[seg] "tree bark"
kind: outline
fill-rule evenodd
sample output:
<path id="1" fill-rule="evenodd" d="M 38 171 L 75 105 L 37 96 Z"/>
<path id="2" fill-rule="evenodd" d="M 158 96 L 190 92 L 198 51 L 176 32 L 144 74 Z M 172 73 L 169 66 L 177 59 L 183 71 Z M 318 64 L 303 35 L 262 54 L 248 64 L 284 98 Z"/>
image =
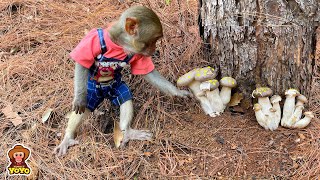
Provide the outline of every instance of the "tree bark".
<path id="1" fill-rule="evenodd" d="M 200 32 L 205 42 L 206 48 L 205 56 L 212 65 L 220 69 L 221 76 L 232 76 L 237 80 L 239 89 L 247 98 L 257 86 L 267 86 L 273 89 L 275 94 L 283 95 L 285 90 L 289 88 L 295 88 L 308 97 L 310 93 L 315 61 L 315 50 L 316 38 L 315 34 L 320 18 L 320 3 L 316 0 L 213 0 L 200 0 Z"/>

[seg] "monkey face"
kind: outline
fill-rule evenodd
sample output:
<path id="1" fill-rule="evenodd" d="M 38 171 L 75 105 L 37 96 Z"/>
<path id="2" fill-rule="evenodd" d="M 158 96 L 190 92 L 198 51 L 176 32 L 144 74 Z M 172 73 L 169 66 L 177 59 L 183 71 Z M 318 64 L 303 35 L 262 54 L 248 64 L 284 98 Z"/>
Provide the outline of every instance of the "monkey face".
<path id="1" fill-rule="evenodd" d="M 13 156 L 15 159 L 15 161 L 19 163 L 23 161 L 24 156 L 24 152 L 15 152 L 13 155 Z"/>

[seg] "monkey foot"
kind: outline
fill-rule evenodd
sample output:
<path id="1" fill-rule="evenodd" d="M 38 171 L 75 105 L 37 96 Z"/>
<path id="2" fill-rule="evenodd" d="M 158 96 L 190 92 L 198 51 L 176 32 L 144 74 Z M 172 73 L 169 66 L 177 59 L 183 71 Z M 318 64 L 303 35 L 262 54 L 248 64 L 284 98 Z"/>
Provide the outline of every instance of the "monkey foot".
<path id="1" fill-rule="evenodd" d="M 59 146 L 57 146 L 54 150 L 54 154 L 58 155 L 56 156 L 61 156 L 66 154 L 68 147 L 70 147 L 74 145 L 79 144 L 79 141 L 69 138 L 65 137 Z"/>
<path id="2" fill-rule="evenodd" d="M 121 143 L 121 147 L 124 147 L 129 140 L 152 140 L 152 138 L 153 134 L 150 131 L 146 130 L 141 130 L 131 129 L 126 130 L 128 131 L 124 131 L 124 137 Z"/>

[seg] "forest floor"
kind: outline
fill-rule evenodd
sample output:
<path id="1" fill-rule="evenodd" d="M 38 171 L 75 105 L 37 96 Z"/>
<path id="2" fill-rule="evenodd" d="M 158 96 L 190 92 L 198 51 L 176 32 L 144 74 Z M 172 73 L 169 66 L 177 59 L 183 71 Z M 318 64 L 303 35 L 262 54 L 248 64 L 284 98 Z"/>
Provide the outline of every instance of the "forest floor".
<path id="1" fill-rule="evenodd" d="M 267 131 L 258 125 L 251 107 L 247 109 L 242 107 L 227 108 L 225 114 L 214 118 L 204 115 L 195 99 L 188 100 L 168 97 L 153 88 L 138 76 L 131 76 L 127 70 L 125 73 L 126 81 L 132 89 L 134 95 L 135 117 L 131 127 L 141 129 L 150 129 L 154 134 L 153 142 L 141 141 L 130 141 L 125 149 L 116 149 L 113 142 L 112 127 L 113 121 L 118 120 L 119 110 L 106 102 L 82 124 L 76 137 L 80 144 L 70 148 L 66 156 L 58 158 L 51 152 L 61 142 L 67 122 L 66 115 L 71 109 L 73 90 L 73 72 L 74 64 L 68 55 L 89 29 L 100 27 L 105 27 L 107 23 L 116 20 L 123 10 L 135 4 L 145 5 L 152 8 L 159 16 L 164 27 L 164 37 L 159 44 L 160 57 L 153 59 L 157 68 L 170 82 L 175 82 L 178 77 L 193 68 L 211 65 L 210 62 L 204 60 L 202 50 L 203 44 L 198 33 L 198 0 L 181 1 L 171 1 L 167 5 L 165 0 L 150 1 L 146 0 L 121 3 L 117 1 L 65 0 L 54 1 L 44 0 L 1 0 L 0 5 L 0 78 L 1 82 L 0 93 L 0 111 L 9 107 L 9 115 L 15 116 L 9 120 L 8 114 L 0 112 L 0 179 L 7 179 L 6 165 L 8 166 L 7 152 L 14 144 L 21 143 L 31 149 L 31 157 L 28 162 L 32 169 L 32 174 L 28 179 L 198 179 L 211 179 L 215 178 L 226 179 L 318 179 L 320 172 L 320 149 L 319 100 L 320 74 L 314 74 L 314 91 L 308 109 L 314 112 L 316 116 L 307 128 L 300 130 L 291 130 L 280 127 L 275 132 Z M 53 109 L 50 117 L 44 124 L 41 119 L 45 111 Z M 12 122 L 13 118 L 18 121 L 16 127 Z M 320 35 L 317 44 L 320 52 Z M 15 179 L 23 179 L 15 175 Z"/>

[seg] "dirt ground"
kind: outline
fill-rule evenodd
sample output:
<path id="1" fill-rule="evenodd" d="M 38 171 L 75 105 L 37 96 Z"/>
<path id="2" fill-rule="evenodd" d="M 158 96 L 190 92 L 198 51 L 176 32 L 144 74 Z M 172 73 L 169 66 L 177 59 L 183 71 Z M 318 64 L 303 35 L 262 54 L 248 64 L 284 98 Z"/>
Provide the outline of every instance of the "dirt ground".
<path id="1" fill-rule="evenodd" d="M 202 45 L 197 29 L 198 7 L 197 0 L 183 1 L 171 1 L 168 5 L 165 0 L 120 2 L 116 1 L 64 0 L 55 1 L 43 0 L 2 0 L 0 4 L 0 78 L 1 82 L 0 93 L 0 110 L 8 106 L 12 107 L 12 113 L 17 113 L 22 120 L 21 124 L 14 126 L 11 120 L 4 113 L 0 113 L 0 179 L 25 179 L 21 177 L 8 177 L 6 170 L 8 163 L 6 153 L 14 144 L 21 143 L 30 148 L 32 153 L 29 163 L 32 169 L 32 175 L 27 179 L 319 179 L 320 169 L 320 128 L 319 123 L 320 105 L 319 96 L 320 78 L 318 69 L 314 75 L 314 93 L 307 108 L 315 113 L 316 117 L 307 128 L 300 130 L 292 130 L 280 127 L 274 132 L 264 130 L 256 121 L 251 106 L 248 110 L 240 107 L 228 108 L 223 115 L 215 118 L 203 115 L 198 103 L 193 99 L 170 98 L 156 90 L 139 77 L 130 75 L 129 71 L 125 71 L 126 81 L 130 86 L 134 95 L 135 117 L 131 127 L 141 129 L 150 129 L 154 134 L 154 141 L 150 142 L 130 141 L 125 149 L 116 149 L 113 142 L 112 131 L 113 121 L 118 120 L 119 110 L 106 102 L 87 120 L 82 124 L 76 137 L 80 144 L 70 148 L 67 155 L 61 158 L 54 157 L 52 151 L 61 141 L 67 121 L 65 116 L 71 109 L 73 90 L 73 61 L 69 59 L 68 54 L 81 39 L 88 30 L 98 27 L 105 27 L 106 23 L 115 20 L 124 9 L 136 4 L 148 6 L 155 10 L 163 23 L 165 35 L 159 44 L 160 56 L 153 59 L 157 68 L 170 82 L 175 82 L 178 77 L 194 67 L 206 66 L 211 63 L 203 60 Z M 53 109 L 51 116 L 44 124 L 41 120 L 43 114 L 49 107 Z M 318 50 L 320 50 L 320 28 L 319 31 Z"/>

